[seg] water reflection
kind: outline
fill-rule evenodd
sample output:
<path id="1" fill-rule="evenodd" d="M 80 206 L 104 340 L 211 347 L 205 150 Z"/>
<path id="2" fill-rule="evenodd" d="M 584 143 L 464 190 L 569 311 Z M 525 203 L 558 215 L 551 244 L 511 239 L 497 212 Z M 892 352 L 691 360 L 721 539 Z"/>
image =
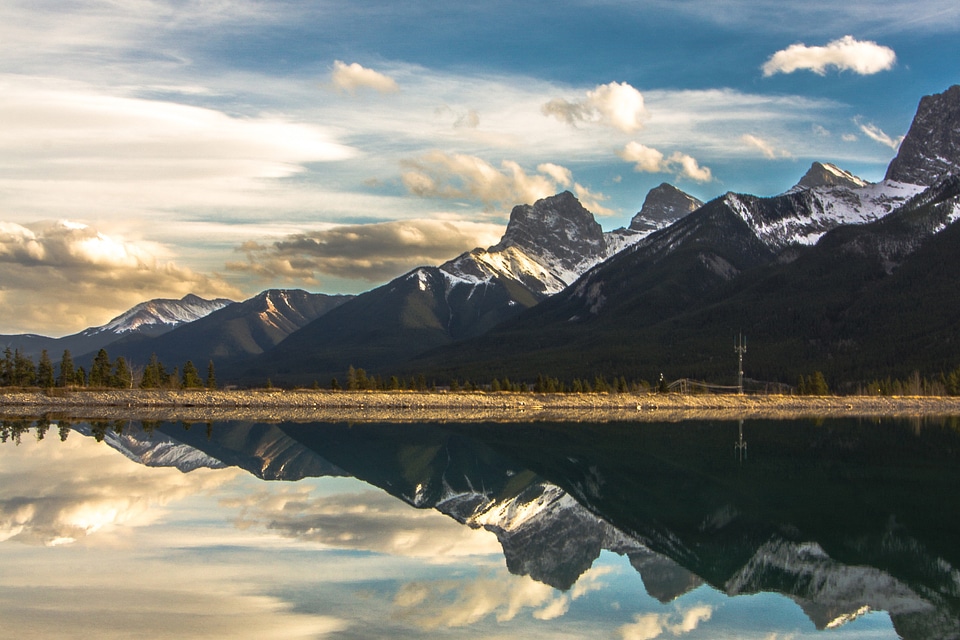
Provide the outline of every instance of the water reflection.
<path id="1" fill-rule="evenodd" d="M 759 637 L 829 628 L 863 637 L 960 638 L 960 500 L 952 492 L 959 475 L 960 437 L 954 425 L 923 425 L 895 421 L 739 422 L 735 457 L 730 457 L 730 423 L 632 424 L 255 424 L 3 421 L 0 439 L 13 445 L 0 449 L 0 553 L 18 562 L 8 543 L 73 544 L 124 527 L 137 529 L 137 548 L 163 534 L 165 518 L 179 501 L 206 505 L 174 543 L 182 549 L 203 549 L 204 563 L 220 544 L 259 552 L 230 569 L 273 586 L 255 595 L 303 626 L 306 635 L 413 636 L 412 628 L 438 635 L 464 626 L 489 625 L 498 632 L 622 637 Z M 805 624 L 783 602 L 763 595 L 763 624 L 756 621 L 756 594 L 785 594 L 802 612 Z M 148 476 L 98 444 L 98 440 L 138 464 L 155 467 Z M 311 574 L 331 571 L 336 591 Z M 214 534 L 207 525 L 213 512 L 220 523 Z M 267 563 L 280 563 L 281 572 L 266 571 Z M 292 481 L 258 485 L 256 479 Z M 183 551 L 195 563 L 201 554 Z M 13 583 L 4 579 L 0 597 Z"/>

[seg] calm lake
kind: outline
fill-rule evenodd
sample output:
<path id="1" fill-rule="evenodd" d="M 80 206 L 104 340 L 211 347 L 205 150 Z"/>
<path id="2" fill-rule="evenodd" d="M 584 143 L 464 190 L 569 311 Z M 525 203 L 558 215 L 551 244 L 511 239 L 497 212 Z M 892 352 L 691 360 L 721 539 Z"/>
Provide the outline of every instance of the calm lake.
<path id="1" fill-rule="evenodd" d="M 0 448 L 0 638 L 615 638 L 629 640 L 664 638 L 899 638 L 960 638 L 960 420 L 697 421 L 673 423 L 405 423 L 397 424 L 100 422 L 34 419 L 3 421 Z"/>

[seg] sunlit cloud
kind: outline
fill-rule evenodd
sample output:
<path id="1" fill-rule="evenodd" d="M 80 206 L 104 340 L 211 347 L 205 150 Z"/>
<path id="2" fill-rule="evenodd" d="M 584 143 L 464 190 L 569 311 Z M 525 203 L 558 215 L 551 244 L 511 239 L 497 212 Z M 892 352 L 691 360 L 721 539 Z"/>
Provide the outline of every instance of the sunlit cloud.
<path id="1" fill-rule="evenodd" d="M 822 46 L 809 46 L 802 44 L 795 44 L 772 55 L 762 68 L 765 77 L 780 73 L 790 74 L 798 70 L 809 70 L 819 75 L 825 75 L 828 68 L 835 68 L 841 71 L 851 71 L 860 75 L 870 75 L 891 69 L 896 61 L 896 53 L 891 49 L 871 41 L 859 41 L 848 35 Z"/>
<path id="2" fill-rule="evenodd" d="M 86 224 L 63 220 L 25 226 L 8 222 L 0 223 L 0 325 L 30 331 L 40 328 L 56 333 L 80 326 L 97 326 L 137 303 L 155 297 L 181 297 L 189 293 L 210 297 L 238 297 L 241 292 L 221 279 L 201 274 L 179 266 L 170 259 L 170 252 L 162 246 L 148 241 L 130 240 L 101 232 Z"/>
<path id="3" fill-rule="evenodd" d="M 895 138 L 890 136 L 877 126 L 872 123 L 863 123 L 858 117 L 855 122 L 861 131 L 869 138 L 877 142 L 894 150 L 898 149 L 905 136 L 899 136 Z"/>
<path id="4" fill-rule="evenodd" d="M 494 535 L 485 531 L 472 529 L 432 510 L 419 510 L 379 491 L 318 496 L 313 494 L 310 488 L 285 488 L 277 490 L 259 492 L 240 498 L 224 501 L 223 506 L 238 510 L 236 525 L 241 528 L 262 527 L 288 538 L 316 543 L 335 548 L 359 550 L 409 557 L 421 557 L 436 561 L 465 556 L 497 553 L 501 550 Z"/>
<path id="5" fill-rule="evenodd" d="M 496 224 L 475 222 L 414 219 L 381 223 L 336 226 L 326 230 L 291 235 L 270 243 L 250 241 L 244 243 L 237 249 L 246 255 L 246 261 L 234 261 L 227 264 L 229 270 L 248 273 L 266 280 L 280 279 L 292 282 L 317 282 L 325 275 L 376 282 L 395 277 L 415 267 L 440 264 L 476 247 L 486 247 L 496 243 L 502 234 L 503 226 Z"/>
<path id="6" fill-rule="evenodd" d="M 572 179 L 572 173 L 564 167 L 551 163 L 539 164 L 536 172 L 528 172 L 519 163 L 505 159 L 498 168 L 480 157 L 466 154 L 451 154 L 436 150 L 418 158 L 403 161 L 402 180 L 409 192 L 422 197 L 478 201 L 490 209 L 499 208 L 508 209 L 518 204 L 531 204 L 540 199 L 556 194 L 560 187 L 568 186 Z"/>
<path id="7" fill-rule="evenodd" d="M 163 511 L 163 506 L 221 485 L 237 476 L 236 470 L 198 470 L 187 477 L 176 469 L 154 469 L 149 475 L 129 473 L 131 462 L 117 452 L 76 433 L 61 444 L 55 431 L 47 434 L 45 442 L 19 445 L 32 447 L 31 456 L 26 456 L 8 444 L 0 447 L 0 540 L 50 546 L 73 543 L 93 535 L 121 537 L 139 527 L 156 521 Z M 53 462 L 42 464 L 37 462 L 45 459 L 54 461 L 69 455 L 70 465 Z M 96 482 L 78 482 L 77 478 L 96 478 Z"/>
<path id="8" fill-rule="evenodd" d="M 712 172 L 709 167 L 701 166 L 697 160 L 690 155 L 679 152 L 675 152 L 668 157 L 658 150 L 631 140 L 618 154 L 623 160 L 634 164 L 634 170 L 638 172 L 657 173 L 672 173 L 681 178 L 687 178 L 699 182 L 709 182 L 713 180 Z"/>
<path id="9" fill-rule="evenodd" d="M 573 102 L 559 97 L 546 102 L 541 108 L 544 115 L 552 116 L 571 125 L 582 123 L 598 123 L 613 127 L 625 132 L 633 132 L 642 128 L 647 117 L 647 113 L 642 94 L 628 83 L 611 82 L 587 92 L 585 98 Z"/>
<path id="10" fill-rule="evenodd" d="M 527 610 L 531 617 L 540 620 L 558 619 L 567 613 L 572 602 L 592 591 L 604 588 L 603 577 L 610 571 L 610 567 L 589 570 L 580 580 L 584 587 L 564 593 L 526 577 L 509 575 L 503 570 L 461 580 L 447 580 L 427 582 L 413 582 L 403 585 L 394 598 L 394 604 L 402 616 L 411 618 L 416 624 L 426 630 L 467 627 L 492 617 L 499 622 L 511 621 Z M 427 602 L 432 604 L 428 607 L 420 606 Z"/>
<path id="11" fill-rule="evenodd" d="M 693 632 L 704 622 L 708 621 L 712 617 L 713 609 L 707 605 L 698 605 L 684 611 L 680 610 L 672 613 L 661 614 L 653 613 L 635 615 L 634 622 L 623 626 L 618 630 L 620 638 L 624 640 L 653 640 L 669 635 L 673 637 L 678 637 Z"/>
<path id="12" fill-rule="evenodd" d="M 399 86 L 393 78 L 372 69 L 366 68 L 357 63 L 347 64 L 338 60 L 334 62 L 334 66 L 331 76 L 331 81 L 337 89 L 353 94 L 359 89 L 366 88 L 382 93 L 394 93 L 399 91 Z"/>

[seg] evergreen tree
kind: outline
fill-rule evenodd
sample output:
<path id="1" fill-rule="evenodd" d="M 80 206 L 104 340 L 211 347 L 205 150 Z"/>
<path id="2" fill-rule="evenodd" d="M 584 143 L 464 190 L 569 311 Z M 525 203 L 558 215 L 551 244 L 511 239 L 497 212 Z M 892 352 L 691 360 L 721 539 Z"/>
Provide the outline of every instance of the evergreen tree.
<path id="1" fill-rule="evenodd" d="M 145 389 L 158 388 L 164 385 L 167 379 L 167 374 L 162 364 L 157 358 L 156 354 L 152 354 L 149 364 L 144 369 L 143 376 L 141 382 L 140 387 Z"/>
<path id="2" fill-rule="evenodd" d="M 74 385 L 76 374 L 75 367 L 70 350 L 64 350 L 60 363 L 60 375 L 57 381 L 58 386 L 63 387 L 68 387 Z"/>
<path id="3" fill-rule="evenodd" d="M 816 395 L 821 396 L 829 394 L 829 389 L 823 374 L 822 372 L 816 371 L 810 379 L 807 386 L 808 392 L 812 395 Z"/>
<path id="4" fill-rule="evenodd" d="M 117 358 L 112 372 L 110 376 L 110 386 L 117 388 L 131 388 L 133 381 L 133 375 L 125 359 L 122 356 Z"/>
<path id="5" fill-rule="evenodd" d="M 27 387 L 34 385 L 36 380 L 36 369 L 32 360 L 17 349 L 14 354 L 14 363 L 13 370 L 14 386 Z"/>
<path id="6" fill-rule="evenodd" d="M 11 348 L 9 346 L 5 348 L 3 358 L 0 362 L 0 385 L 5 386 L 10 386 L 14 384 L 14 360 Z"/>
<path id="7" fill-rule="evenodd" d="M 83 387 L 87 386 L 87 376 L 86 371 L 83 366 L 79 366 L 75 374 L 74 379 L 74 384 L 78 386 Z"/>
<path id="8" fill-rule="evenodd" d="M 184 365 L 182 377 L 182 387 L 187 389 L 198 388 L 203 388 L 204 384 L 196 367 L 189 359 Z"/>
<path id="9" fill-rule="evenodd" d="M 41 353 L 37 369 L 37 385 L 43 388 L 51 388 L 55 386 L 54 368 L 52 362 L 49 357 L 47 350 L 43 349 Z"/>
<path id="10" fill-rule="evenodd" d="M 214 366 L 214 363 L 211 359 L 208 364 L 206 386 L 206 388 L 212 390 L 217 389 L 217 384 Z"/>
<path id="11" fill-rule="evenodd" d="M 357 374 L 356 369 L 351 365 L 349 365 L 347 373 L 347 390 L 353 391 L 358 389 Z"/>
<path id="12" fill-rule="evenodd" d="M 333 377 L 331 381 L 330 388 L 334 391 L 338 391 L 342 390 L 342 388 L 337 378 Z"/>
<path id="13" fill-rule="evenodd" d="M 92 364 L 89 383 L 91 387 L 103 387 L 108 386 L 110 381 L 111 365 L 110 359 L 105 349 L 101 348 L 98 352 Z"/>

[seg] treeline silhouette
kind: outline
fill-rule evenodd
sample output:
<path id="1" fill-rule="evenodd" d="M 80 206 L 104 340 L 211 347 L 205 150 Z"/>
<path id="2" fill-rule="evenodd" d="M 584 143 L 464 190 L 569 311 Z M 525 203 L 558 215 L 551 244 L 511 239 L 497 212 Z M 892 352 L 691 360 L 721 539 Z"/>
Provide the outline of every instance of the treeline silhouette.
<path id="1" fill-rule="evenodd" d="M 21 352 L 7 347 L 0 362 L 0 387 L 17 387 L 22 388 L 37 387 L 45 389 L 59 388 L 92 388 L 149 389 L 218 388 L 213 361 L 208 362 L 206 379 L 202 377 L 196 366 L 189 360 L 181 367 L 169 371 L 154 353 L 147 365 L 141 367 L 133 366 L 122 356 L 112 360 L 105 349 L 100 349 L 90 365 L 89 372 L 85 367 L 76 365 L 69 350 L 64 351 L 60 361 L 55 366 L 46 350 L 42 351 L 37 363 Z"/>

